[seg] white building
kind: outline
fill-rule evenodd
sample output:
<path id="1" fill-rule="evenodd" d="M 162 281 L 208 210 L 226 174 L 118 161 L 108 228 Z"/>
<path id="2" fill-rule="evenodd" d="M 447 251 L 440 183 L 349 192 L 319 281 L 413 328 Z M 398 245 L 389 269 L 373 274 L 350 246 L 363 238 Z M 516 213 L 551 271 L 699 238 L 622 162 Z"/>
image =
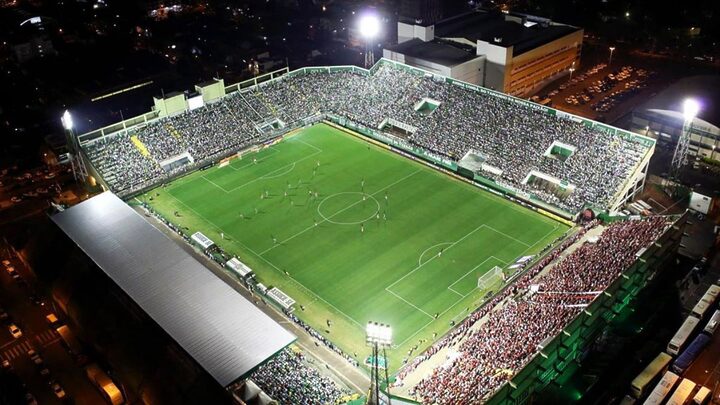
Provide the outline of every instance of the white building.
<path id="1" fill-rule="evenodd" d="M 388 59 L 401 62 L 454 78 L 517 96 L 527 96 L 558 77 L 569 73 L 570 67 L 578 67 L 584 31 L 580 28 L 558 23 L 543 18 L 514 13 L 503 13 L 496 11 L 477 10 L 439 21 L 433 25 L 401 20 L 398 24 L 398 44 L 384 50 L 383 56 Z"/>

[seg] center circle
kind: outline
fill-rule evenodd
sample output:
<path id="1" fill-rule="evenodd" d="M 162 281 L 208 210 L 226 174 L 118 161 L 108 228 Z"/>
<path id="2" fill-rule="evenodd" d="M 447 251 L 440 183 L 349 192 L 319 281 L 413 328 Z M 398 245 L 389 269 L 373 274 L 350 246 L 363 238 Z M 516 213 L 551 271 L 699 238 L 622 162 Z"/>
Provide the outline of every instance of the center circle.
<path id="1" fill-rule="evenodd" d="M 341 192 L 327 196 L 321 201 L 317 207 L 318 214 L 327 222 L 340 225 L 357 225 L 368 221 L 376 217 L 380 210 L 380 204 L 372 195 L 360 192 Z M 324 206 L 326 210 L 333 210 L 326 214 L 322 212 Z"/>

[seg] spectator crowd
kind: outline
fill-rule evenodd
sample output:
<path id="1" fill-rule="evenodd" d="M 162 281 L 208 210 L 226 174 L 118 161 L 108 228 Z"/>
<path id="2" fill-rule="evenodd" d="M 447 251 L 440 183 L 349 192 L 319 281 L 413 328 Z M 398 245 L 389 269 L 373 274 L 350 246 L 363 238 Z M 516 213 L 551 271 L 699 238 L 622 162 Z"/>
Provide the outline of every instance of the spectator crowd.
<path id="1" fill-rule="evenodd" d="M 602 291 L 606 289 L 621 273 L 636 260 L 636 253 L 656 240 L 670 225 L 665 217 L 653 217 L 648 219 L 619 222 L 609 225 L 596 241 L 590 238 L 566 257 L 560 257 L 560 252 L 579 239 L 594 223 L 589 224 L 578 234 L 564 243 L 526 273 L 511 287 L 498 294 L 456 328 L 408 365 L 398 375 L 397 387 L 403 385 L 403 380 L 419 366 L 442 350 L 447 349 L 441 363 L 409 390 L 424 403 L 440 404 L 479 403 L 486 399 L 533 358 L 539 349 L 538 345 L 548 338 L 554 336 Z M 479 327 L 472 327 L 480 320 Z"/>
<path id="2" fill-rule="evenodd" d="M 349 390 L 340 388 L 332 379 L 322 374 L 315 368 L 311 366 L 303 354 L 294 352 L 288 349 L 284 349 L 271 360 L 257 369 L 250 377 L 263 391 L 283 405 L 318 405 L 335 404 L 341 397 L 351 394 Z"/>
<path id="3" fill-rule="evenodd" d="M 645 154 L 647 146 L 636 141 L 591 128 L 575 120 L 556 116 L 516 100 L 470 89 L 383 62 L 370 75 L 359 71 L 341 71 L 325 68 L 317 68 L 288 74 L 278 79 L 236 92 L 203 107 L 132 128 L 86 143 L 84 149 L 113 190 L 119 194 L 129 194 L 146 186 L 163 182 L 185 168 L 160 163 L 188 152 L 196 166 L 217 160 L 238 150 L 278 134 L 278 128 L 290 129 L 306 123 L 308 118 L 330 113 L 378 130 L 387 119 L 392 119 L 415 127 L 406 135 L 408 143 L 459 162 L 469 150 L 477 151 L 487 166 L 494 169 L 481 174 L 504 186 L 533 195 L 568 211 L 577 212 L 586 202 L 605 207 Z M 576 187 L 572 193 L 556 192 L 554 186 L 545 182 L 527 182 L 528 173 L 539 171 Z M 573 154 L 561 159 L 547 152 L 556 141 L 573 147 Z M 423 99 L 431 99 L 440 105 L 430 113 L 416 109 Z M 132 139 L 133 135 L 146 147 L 147 154 Z"/>

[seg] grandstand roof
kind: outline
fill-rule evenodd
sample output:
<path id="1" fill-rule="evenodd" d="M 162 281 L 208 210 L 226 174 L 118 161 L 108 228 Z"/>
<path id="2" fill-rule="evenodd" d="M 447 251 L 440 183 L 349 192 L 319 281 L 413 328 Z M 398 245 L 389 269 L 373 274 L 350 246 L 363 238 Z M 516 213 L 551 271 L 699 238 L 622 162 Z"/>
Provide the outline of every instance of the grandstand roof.
<path id="1" fill-rule="evenodd" d="M 537 23 L 531 26 L 527 26 L 522 23 L 528 16 L 517 14 L 507 14 L 499 12 L 476 10 L 440 21 L 435 26 L 435 36 L 445 38 L 464 38 L 474 42 L 479 40 L 507 48 L 513 46 L 513 55 L 518 55 L 538 47 L 570 33 L 579 30 L 579 28 L 562 24 Z"/>
<path id="2" fill-rule="evenodd" d="M 684 119 L 682 113 L 683 109 L 682 105 L 684 100 L 689 97 L 697 99 L 702 104 L 696 120 L 704 121 L 705 126 L 716 129 L 720 126 L 720 77 L 716 75 L 700 75 L 681 79 L 666 88 L 651 98 L 637 109 L 655 113 L 677 119 L 678 124 L 682 125 Z"/>
<path id="3" fill-rule="evenodd" d="M 400 43 L 389 48 L 391 50 L 410 57 L 421 59 L 447 66 L 454 66 L 479 57 L 475 54 L 474 48 L 472 51 L 444 42 L 436 40 L 427 42 L 414 38 L 414 39 Z"/>
<path id="4" fill-rule="evenodd" d="M 187 252 L 148 222 L 139 214 L 112 193 L 106 192 L 51 217 L 54 222 L 121 288 L 160 326 L 219 383 L 224 387 L 245 376 L 279 351 L 294 341 L 295 337 L 221 280 Z"/>

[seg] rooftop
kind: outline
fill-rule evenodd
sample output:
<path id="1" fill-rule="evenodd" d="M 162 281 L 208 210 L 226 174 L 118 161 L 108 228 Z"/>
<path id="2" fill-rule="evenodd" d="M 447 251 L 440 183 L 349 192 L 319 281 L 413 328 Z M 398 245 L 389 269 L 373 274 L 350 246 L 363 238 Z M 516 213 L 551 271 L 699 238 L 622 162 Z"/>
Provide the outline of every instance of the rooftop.
<path id="1" fill-rule="evenodd" d="M 514 46 L 514 54 L 518 55 L 578 30 L 579 28 L 567 25 L 555 24 L 546 19 L 518 14 L 508 14 L 492 11 L 476 10 L 440 21 L 435 26 L 435 36 L 443 38 L 464 38 L 474 42 L 479 40 L 504 47 Z"/>
<path id="2" fill-rule="evenodd" d="M 681 123 L 683 119 L 683 103 L 686 98 L 694 98 L 700 103 L 701 107 L 697 117 L 698 122 L 704 121 L 706 126 L 712 128 L 716 128 L 720 127 L 720 76 L 716 75 L 700 75 L 681 79 L 666 88 L 638 108 L 642 110 L 653 112 L 673 118 L 675 118 Z"/>
<path id="3" fill-rule="evenodd" d="M 468 61 L 478 57 L 473 50 L 467 50 L 457 45 L 449 44 L 445 42 L 437 40 L 426 42 L 414 37 L 414 39 L 392 46 L 389 49 L 395 52 L 401 53 L 407 56 L 421 59 L 447 66 L 454 66 Z"/>
<path id="4" fill-rule="evenodd" d="M 295 336 L 291 334 L 216 276 L 196 259 L 148 222 L 138 213 L 112 193 L 105 192 L 53 216 L 52 220 L 135 302 L 222 386 L 226 387 L 249 373 L 295 340 Z"/>

